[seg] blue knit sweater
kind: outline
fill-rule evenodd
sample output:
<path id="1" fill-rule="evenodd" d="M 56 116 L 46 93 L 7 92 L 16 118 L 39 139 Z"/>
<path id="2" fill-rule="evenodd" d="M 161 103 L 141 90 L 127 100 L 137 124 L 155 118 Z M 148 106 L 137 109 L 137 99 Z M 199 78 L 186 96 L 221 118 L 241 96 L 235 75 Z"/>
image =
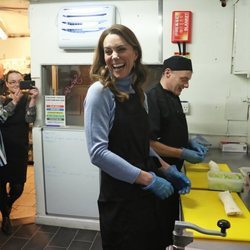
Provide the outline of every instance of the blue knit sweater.
<path id="1" fill-rule="evenodd" d="M 84 104 L 84 127 L 86 136 L 87 146 L 91 161 L 95 165 L 108 174 L 117 179 L 130 183 L 134 183 L 141 170 L 137 167 L 132 165 L 128 162 L 108 149 L 109 138 L 109 134 L 113 124 L 115 112 L 115 99 L 114 95 L 109 88 L 103 88 L 103 86 L 100 82 L 96 82 L 89 88 Z M 131 84 L 132 82 L 131 76 L 129 76 L 116 82 L 117 88 L 128 93 L 134 92 Z M 150 150 L 149 155 L 154 155 L 156 154 L 151 148 Z M 147 112 L 147 104 L 146 99 L 144 105 Z"/>

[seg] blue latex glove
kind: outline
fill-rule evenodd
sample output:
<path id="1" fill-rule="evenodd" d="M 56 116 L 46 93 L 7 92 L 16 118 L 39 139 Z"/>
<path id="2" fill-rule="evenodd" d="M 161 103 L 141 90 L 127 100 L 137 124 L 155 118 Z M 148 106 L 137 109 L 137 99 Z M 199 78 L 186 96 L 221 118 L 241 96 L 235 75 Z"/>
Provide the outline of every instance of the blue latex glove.
<path id="1" fill-rule="evenodd" d="M 188 162 L 193 163 L 198 163 L 203 161 L 205 157 L 205 154 L 201 152 L 189 149 L 183 148 L 182 149 L 181 158 L 188 161 Z"/>
<path id="2" fill-rule="evenodd" d="M 208 148 L 201 143 L 200 142 L 198 139 L 194 138 L 189 140 L 189 144 L 190 148 L 204 154 L 206 154 L 208 150 Z"/>
<path id="3" fill-rule="evenodd" d="M 190 192 L 191 184 L 191 183 L 188 177 L 183 173 L 179 171 L 178 170 L 174 164 L 167 169 L 161 169 L 160 171 L 165 178 L 171 183 L 178 192 L 180 194 L 185 194 Z"/>
<path id="4" fill-rule="evenodd" d="M 153 178 L 151 183 L 142 189 L 144 190 L 148 190 L 155 194 L 158 197 L 163 200 L 167 198 L 173 194 L 174 193 L 174 189 L 170 182 L 169 182 L 163 178 L 156 176 L 155 173 L 151 172 L 148 172 L 152 174 Z"/>

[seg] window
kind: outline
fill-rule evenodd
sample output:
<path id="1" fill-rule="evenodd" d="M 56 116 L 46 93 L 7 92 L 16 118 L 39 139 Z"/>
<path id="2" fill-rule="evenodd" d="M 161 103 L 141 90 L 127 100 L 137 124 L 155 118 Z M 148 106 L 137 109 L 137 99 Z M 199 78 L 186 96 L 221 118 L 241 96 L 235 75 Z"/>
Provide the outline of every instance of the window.
<path id="1" fill-rule="evenodd" d="M 65 95 L 65 100 L 66 104 L 65 108 L 66 112 L 66 126 L 83 126 L 83 102 L 85 98 L 86 94 L 91 82 L 89 75 L 90 65 L 47 65 L 42 67 L 42 77 L 43 95 Z"/>
<path id="2" fill-rule="evenodd" d="M 90 65 L 42 65 L 42 95 L 65 95 L 65 99 L 66 105 L 65 109 L 66 111 L 66 126 L 83 126 L 83 103 L 88 89 L 91 84 L 91 80 L 89 76 Z M 159 82 L 161 75 L 161 65 L 148 65 L 148 76 L 146 81 L 143 86 L 143 88 L 145 91 L 151 88 L 155 84 Z"/>

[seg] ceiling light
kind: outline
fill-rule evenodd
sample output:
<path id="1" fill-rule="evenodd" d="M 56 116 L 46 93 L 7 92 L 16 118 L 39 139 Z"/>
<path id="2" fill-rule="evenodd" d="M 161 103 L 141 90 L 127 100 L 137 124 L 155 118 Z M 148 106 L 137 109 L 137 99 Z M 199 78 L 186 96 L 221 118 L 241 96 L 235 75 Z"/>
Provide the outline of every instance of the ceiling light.
<path id="1" fill-rule="evenodd" d="M 0 39 L 3 39 L 4 40 L 8 38 L 8 36 L 5 28 L 2 22 L 0 20 Z"/>

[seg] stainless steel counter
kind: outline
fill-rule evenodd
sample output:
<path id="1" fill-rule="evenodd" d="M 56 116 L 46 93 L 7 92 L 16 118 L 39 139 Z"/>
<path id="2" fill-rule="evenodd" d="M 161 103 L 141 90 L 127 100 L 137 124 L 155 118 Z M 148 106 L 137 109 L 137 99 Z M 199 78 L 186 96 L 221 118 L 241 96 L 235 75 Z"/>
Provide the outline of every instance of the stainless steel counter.
<path id="1" fill-rule="evenodd" d="M 250 166 L 250 153 L 246 154 L 247 153 L 238 153 L 222 152 L 218 149 L 209 149 L 205 159 L 205 162 L 210 162 L 208 161 L 212 160 L 218 163 L 224 163 L 228 164 L 228 165 L 232 171 L 238 171 L 239 167 L 246 166 Z"/>
<path id="2" fill-rule="evenodd" d="M 209 162 L 211 159 L 217 163 L 226 163 L 230 168 L 232 172 L 239 172 L 239 167 L 247 166 L 250 167 L 250 154 L 242 153 L 236 153 L 222 152 L 218 149 L 210 149 L 206 157 L 205 162 Z M 218 240 L 196 239 L 194 239 L 194 242 L 188 245 L 187 250 L 189 246 L 191 248 L 196 248 L 206 250 L 250 250 L 250 242 L 242 242 L 234 241 Z M 250 211 L 250 188 L 245 186 L 244 192 L 240 194 L 241 198 Z M 249 233 L 250 231 L 250 221 L 249 223 Z"/>

